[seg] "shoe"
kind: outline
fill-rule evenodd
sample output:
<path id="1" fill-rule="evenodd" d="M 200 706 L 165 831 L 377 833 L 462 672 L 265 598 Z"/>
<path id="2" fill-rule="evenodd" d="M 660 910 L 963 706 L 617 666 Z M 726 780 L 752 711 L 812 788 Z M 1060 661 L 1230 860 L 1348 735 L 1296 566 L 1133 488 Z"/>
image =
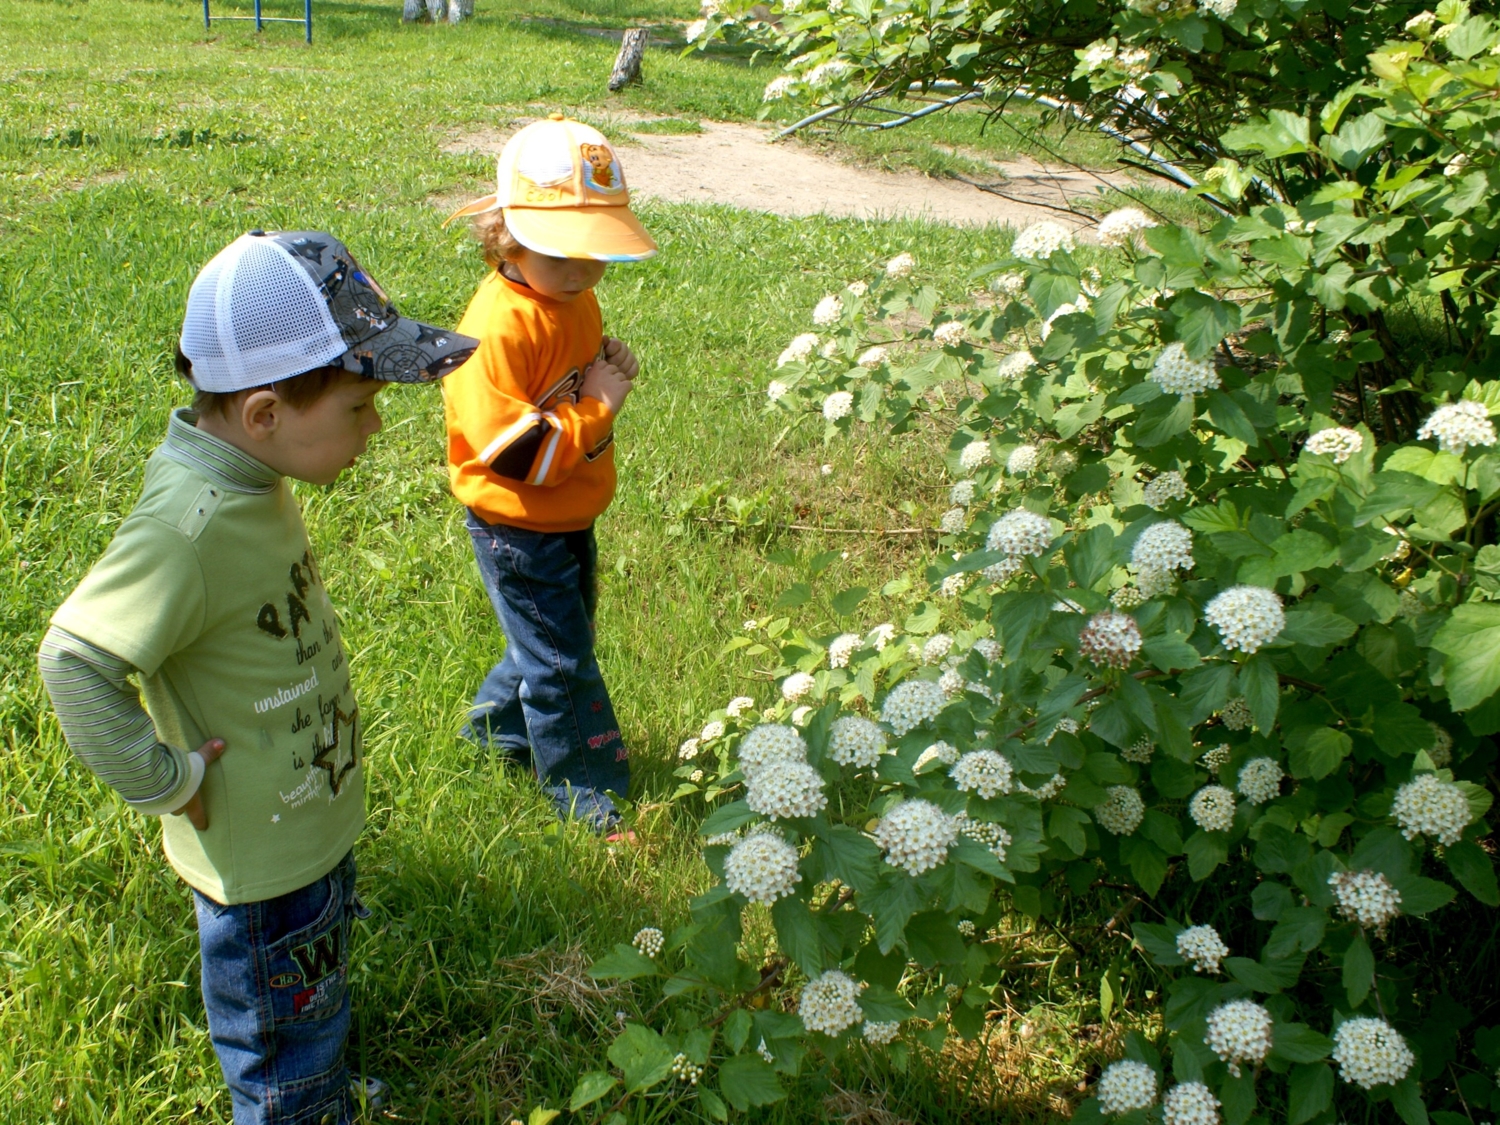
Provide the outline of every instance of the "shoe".
<path id="1" fill-rule="evenodd" d="M 351 1076 L 350 1081 L 351 1092 L 357 1101 L 372 1110 L 378 1110 L 385 1107 L 389 1093 L 389 1086 L 382 1080 L 369 1076 Z"/>

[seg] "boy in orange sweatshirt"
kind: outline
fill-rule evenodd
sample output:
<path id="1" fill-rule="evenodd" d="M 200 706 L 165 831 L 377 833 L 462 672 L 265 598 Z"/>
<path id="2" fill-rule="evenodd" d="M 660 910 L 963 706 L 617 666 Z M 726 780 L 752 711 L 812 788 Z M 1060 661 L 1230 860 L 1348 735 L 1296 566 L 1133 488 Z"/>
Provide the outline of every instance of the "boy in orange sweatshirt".
<path id="1" fill-rule="evenodd" d="M 476 355 L 444 382 L 449 471 L 453 494 L 465 506 L 480 573 L 507 640 L 503 659 L 490 671 L 474 700 L 466 732 L 482 745 L 529 763 L 562 817 L 577 817 L 606 832 L 620 819 L 610 794 L 625 795 L 629 779 L 627 752 L 594 651 L 597 550 L 592 526 L 614 495 L 613 425 L 638 371 L 637 359 L 622 341 L 604 336 L 594 288 L 611 262 L 644 260 L 657 252 L 654 241 L 631 212 L 619 159 L 602 133 L 556 114 L 521 130 L 505 147 L 498 161 L 497 192 L 464 207 L 452 217 L 470 215 L 493 272 L 480 283 L 458 330 L 481 341 Z"/>

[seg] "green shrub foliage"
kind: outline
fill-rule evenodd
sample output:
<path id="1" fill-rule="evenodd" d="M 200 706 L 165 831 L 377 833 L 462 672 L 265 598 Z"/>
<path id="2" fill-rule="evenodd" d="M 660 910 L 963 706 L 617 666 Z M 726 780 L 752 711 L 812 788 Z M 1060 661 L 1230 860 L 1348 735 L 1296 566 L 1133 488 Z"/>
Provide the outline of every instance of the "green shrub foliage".
<path id="1" fill-rule="evenodd" d="M 1489 833 L 1500 697 L 1500 451 L 1491 417 L 1500 411 L 1494 368 L 1500 29 L 1447 4 L 1411 38 L 1380 45 L 1358 83 L 1330 93 L 1316 117 L 1283 110 L 1236 124 L 1222 140 L 1239 170 L 1216 183 L 1243 205 L 1206 232 L 1125 211 L 1101 222 L 1102 256 L 1055 223 L 1023 230 L 975 303 L 942 308 L 910 257 L 822 302 L 775 372 L 768 409 L 821 419 L 831 442 L 861 425 L 903 430 L 931 411 L 950 419 L 953 492 L 927 597 L 901 623 L 856 627 L 863 589 L 832 599 L 849 631 L 815 636 L 786 616 L 757 623 L 732 645 L 777 660 L 781 697 L 767 712 L 738 700 L 683 749 L 681 794 L 706 801 L 705 859 L 716 880 L 679 932 L 618 949 L 593 970 L 660 989 L 647 1024 L 630 1024 L 610 1052 L 619 1073 L 585 1076 L 574 1103 L 599 1107 L 674 1088 L 711 1118 L 774 1100 L 806 1065 L 856 1044 L 897 1053 L 979 1031 L 1001 978 L 987 934 L 1010 912 L 1041 918 L 1101 878 L 1154 904 L 1131 926 L 1135 949 L 1165 976 L 1159 1038 L 1133 1037 L 1074 1119 L 1331 1123 L 1372 1101 L 1411 1125 L 1500 1107 L 1492 1079 L 1500 1035 L 1469 1027 L 1460 1051 L 1470 1065 L 1455 1088 L 1452 1041 L 1419 1024 L 1423 983 L 1402 977 L 1387 944 L 1422 926 L 1432 949 L 1460 957 L 1465 938 L 1442 924 L 1500 904 Z M 1210 40 L 1219 26 L 1178 5 L 1162 20 L 1130 8 L 1115 25 Z M 752 965 L 740 946 L 747 909 L 768 910 L 781 957 Z M 1274 2 L 1226 21 L 1241 39 L 1294 9 Z M 1369 317 L 1395 311 L 1408 319 L 1407 352 Z M 1254 177 L 1277 185 L 1280 200 L 1244 196 Z M 870 7 L 848 0 L 845 23 Z"/>

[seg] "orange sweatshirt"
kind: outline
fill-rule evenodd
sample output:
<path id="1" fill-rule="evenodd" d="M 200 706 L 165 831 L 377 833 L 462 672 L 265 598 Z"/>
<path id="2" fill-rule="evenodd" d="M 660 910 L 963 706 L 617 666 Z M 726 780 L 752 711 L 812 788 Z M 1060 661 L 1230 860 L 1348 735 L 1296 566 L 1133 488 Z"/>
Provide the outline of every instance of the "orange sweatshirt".
<path id="1" fill-rule="evenodd" d="M 608 507 L 617 485 L 613 454 L 613 415 L 601 400 L 578 397 L 584 371 L 602 352 L 602 319 L 595 295 L 590 291 L 567 303 L 550 300 L 494 271 L 480 284 L 457 330 L 480 340 L 480 347 L 466 363 L 443 380 L 450 480 L 454 496 L 487 522 L 517 526 L 541 532 L 565 532 L 585 529 Z"/>

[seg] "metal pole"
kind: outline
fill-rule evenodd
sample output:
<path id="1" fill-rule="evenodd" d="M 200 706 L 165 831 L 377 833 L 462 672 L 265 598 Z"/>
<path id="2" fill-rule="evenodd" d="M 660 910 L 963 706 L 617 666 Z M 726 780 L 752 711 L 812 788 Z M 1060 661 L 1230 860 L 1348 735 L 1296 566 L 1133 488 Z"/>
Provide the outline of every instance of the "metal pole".
<path id="1" fill-rule="evenodd" d="M 261 0 L 255 0 L 254 7 L 254 15 L 257 33 L 263 30 Z"/>
<path id="2" fill-rule="evenodd" d="M 312 0 L 304 0 L 304 10 L 306 34 L 306 43 L 311 46 L 312 40 Z"/>
<path id="3" fill-rule="evenodd" d="M 206 31 L 210 30 L 210 0 L 203 0 L 203 8 L 205 27 Z"/>

